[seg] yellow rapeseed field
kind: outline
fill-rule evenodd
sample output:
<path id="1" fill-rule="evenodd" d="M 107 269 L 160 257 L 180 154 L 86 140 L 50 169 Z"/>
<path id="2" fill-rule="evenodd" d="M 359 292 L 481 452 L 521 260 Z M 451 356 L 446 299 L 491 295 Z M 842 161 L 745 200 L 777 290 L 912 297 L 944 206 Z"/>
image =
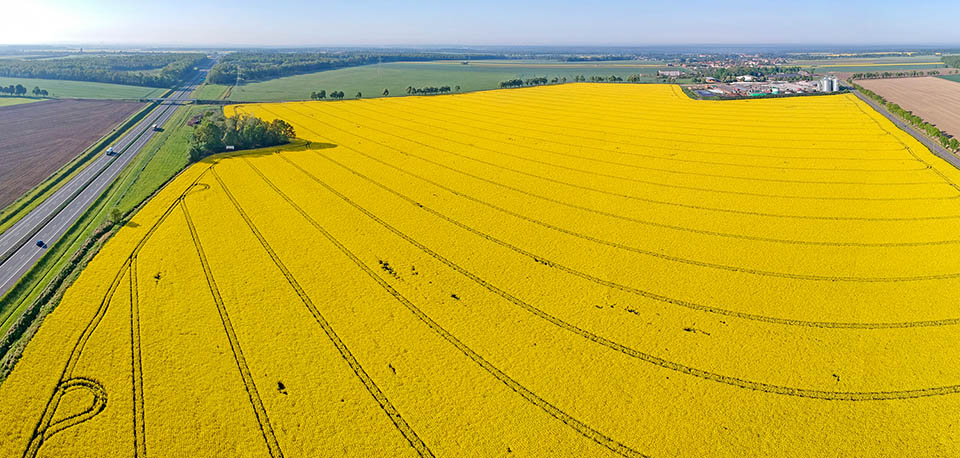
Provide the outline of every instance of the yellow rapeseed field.
<path id="1" fill-rule="evenodd" d="M 852 95 L 714 102 L 693 101 L 671 85 L 576 84 L 445 96 L 230 106 L 226 111 L 287 120 L 308 143 L 212 158 L 190 167 L 157 195 L 93 260 L 42 326 L 0 391 L 0 457 L 44 457 L 599 456 L 701 457 L 786 456 L 960 456 L 960 313 L 955 306 L 960 283 L 960 173 Z"/>

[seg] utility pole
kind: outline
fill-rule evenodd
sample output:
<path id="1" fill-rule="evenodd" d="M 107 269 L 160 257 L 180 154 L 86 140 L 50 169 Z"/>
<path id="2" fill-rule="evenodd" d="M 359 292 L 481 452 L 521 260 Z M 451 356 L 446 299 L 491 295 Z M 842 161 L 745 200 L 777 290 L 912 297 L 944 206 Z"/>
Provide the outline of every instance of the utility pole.
<path id="1" fill-rule="evenodd" d="M 239 64 L 238 63 L 237 74 L 237 79 L 235 85 L 235 86 L 239 86 L 241 79 L 241 68 Z"/>

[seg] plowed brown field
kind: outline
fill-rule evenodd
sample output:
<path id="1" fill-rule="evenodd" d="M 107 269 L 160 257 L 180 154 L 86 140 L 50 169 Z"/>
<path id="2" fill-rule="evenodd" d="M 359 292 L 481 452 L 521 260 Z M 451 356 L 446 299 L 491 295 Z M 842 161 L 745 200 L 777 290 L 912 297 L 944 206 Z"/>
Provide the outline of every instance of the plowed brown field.
<path id="1" fill-rule="evenodd" d="M 960 136 L 960 83 L 934 77 L 882 79 L 857 81 L 864 87 L 912 112 L 955 137 Z"/>
<path id="2" fill-rule="evenodd" d="M 0 108 L 0 208 L 6 207 L 24 193 L 35 186 L 140 108 L 141 104 L 132 102 L 77 100 L 56 100 Z"/>

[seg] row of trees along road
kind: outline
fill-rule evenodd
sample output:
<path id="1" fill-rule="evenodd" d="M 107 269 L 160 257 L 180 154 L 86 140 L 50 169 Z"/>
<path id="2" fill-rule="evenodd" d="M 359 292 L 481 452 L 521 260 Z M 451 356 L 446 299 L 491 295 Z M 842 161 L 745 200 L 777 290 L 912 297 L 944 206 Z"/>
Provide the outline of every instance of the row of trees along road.
<path id="1" fill-rule="evenodd" d="M 960 140 L 942 131 L 934 125 L 925 121 L 920 117 L 894 103 L 888 101 L 878 94 L 863 87 L 856 83 L 851 82 L 854 87 L 863 94 L 886 108 L 890 112 L 904 120 L 938 141 L 944 147 L 956 151 L 960 148 Z"/>
<path id="2" fill-rule="evenodd" d="M 287 143 L 296 136 L 293 126 L 284 121 L 279 119 L 269 122 L 248 114 L 241 114 L 227 119 L 222 113 L 210 111 L 203 115 L 203 119 L 194 131 L 189 152 L 191 161 L 197 161 L 209 155 L 226 151 L 226 146 L 233 146 L 235 150 L 268 147 Z"/>
<path id="3" fill-rule="evenodd" d="M 0 94 L 3 94 L 17 96 L 26 95 L 28 91 L 26 87 L 25 87 L 20 84 L 15 85 L 11 85 L 4 87 L 0 85 Z M 38 87 L 34 87 L 32 91 L 29 92 L 38 97 L 43 96 L 45 97 L 49 95 L 48 91 L 41 89 Z"/>
<path id="4" fill-rule="evenodd" d="M 851 78 L 856 79 L 876 79 L 897 78 L 912 77 L 933 76 L 937 76 L 942 73 L 938 70 L 934 70 L 925 72 L 918 70 L 913 71 L 887 72 L 860 72 L 851 74 Z M 948 69 L 946 73 L 950 73 Z"/>

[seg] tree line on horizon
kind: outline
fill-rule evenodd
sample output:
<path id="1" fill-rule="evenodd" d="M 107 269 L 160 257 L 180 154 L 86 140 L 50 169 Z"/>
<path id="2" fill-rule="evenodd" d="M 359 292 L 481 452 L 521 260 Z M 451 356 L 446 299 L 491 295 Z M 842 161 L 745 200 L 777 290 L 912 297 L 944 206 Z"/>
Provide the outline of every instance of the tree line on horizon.
<path id="1" fill-rule="evenodd" d="M 478 60 L 507 58 L 500 54 L 459 54 L 420 52 L 295 52 L 270 51 L 248 51 L 232 53 L 225 56 L 209 71 L 206 81 L 216 84 L 234 84 L 240 76 L 240 81 L 258 81 L 305 73 L 364 65 L 404 61 L 419 62 L 442 60 Z"/>
<path id="2" fill-rule="evenodd" d="M 188 73 L 208 59 L 206 55 L 201 53 L 137 53 L 133 54 L 75 56 L 41 60 L 19 59 L 0 59 L 0 76 L 18 78 L 35 78 L 109 83 L 153 87 L 171 87 L 183 80 Z"/>

